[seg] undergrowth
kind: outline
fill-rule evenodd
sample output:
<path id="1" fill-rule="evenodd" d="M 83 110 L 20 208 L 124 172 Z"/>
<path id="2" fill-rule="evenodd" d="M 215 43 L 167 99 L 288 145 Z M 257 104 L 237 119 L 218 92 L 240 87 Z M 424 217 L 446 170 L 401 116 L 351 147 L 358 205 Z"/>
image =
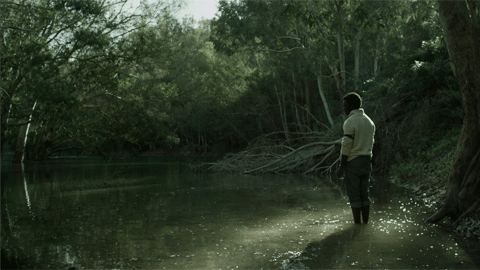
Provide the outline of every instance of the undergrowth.
<path id="1" fill-rule="evenodd" d="M 442 206 L 445 200 L 447 183 L 453 160 L 454 154 L 461 131 L 461 127 L 456 127 L 451 129 L 439 140 L 426 151 L 417 151 L 414 149 L 415 154 L 405 161 L 392 166 L 390 173 L 390 180 L 395 183 L 405 187 L 412 191 L 413 196 L 421 200 L 428 206 L 437 209 Z M 472 239 L 480 240 L 480 215 L 468 217 L 461 221 L 459 225 L 452 229 L 461 236 Z M 448 219 L 446 222 L 450 223 Z"/>

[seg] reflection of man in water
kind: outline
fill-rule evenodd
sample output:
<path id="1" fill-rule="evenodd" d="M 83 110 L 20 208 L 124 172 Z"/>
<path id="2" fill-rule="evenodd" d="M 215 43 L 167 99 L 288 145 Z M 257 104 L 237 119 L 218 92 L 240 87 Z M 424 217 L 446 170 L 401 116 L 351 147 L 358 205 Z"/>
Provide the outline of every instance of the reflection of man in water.
<path id="1" fill-rule="evenodd" d="M 353 214 L 355 224 L 361 224 L 360 215 L 364 223 L 368 222 L 370 204 L 369 193 L 369 179 L 372 167 L 371 165 L 372 151 L 374 140 L 375 126 L 372 120 L 366 115 L 361 107 L 362 103 L 361 97 L 355 93 L 349 93 L 343 99 L 343 108 L 348 117 L 344 123 L 343 129 L 344 131 L 344 136 L 342 140 L 341 155 L 341 163 L 337 173 L 339 178 L 345 177 L 345 182 L 346 188 Z"/>

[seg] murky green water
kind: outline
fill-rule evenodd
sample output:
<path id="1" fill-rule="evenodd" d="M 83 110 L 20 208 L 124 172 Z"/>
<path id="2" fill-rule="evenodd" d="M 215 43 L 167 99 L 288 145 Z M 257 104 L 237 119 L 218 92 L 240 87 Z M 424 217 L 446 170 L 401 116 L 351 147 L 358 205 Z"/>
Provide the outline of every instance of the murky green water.
<path id="1" fill-rule="evenodd" d="M 345 198 L 328 181 L 313 177 L 291 176 L 259 176 L 212 174 L 198 174 L 184 171 L 185 167 L 179 162 L 164 162 L 153 160 L 141 160 L 134 162 L 55 162 L 26 164 L 24 168 L 2 163 L 2 266 L 45 269 L 171 269 L 284 269 L 353 268 L 478 268 L 478 261 L 472 253 L 473 248 L 457 242 L 452 236 L 435 226 L 421 224 L 432 211 L 407 197 L 402 189 L 376 183 L 372 195 L 373 202 L 370 225 L 352 225 L 352 217 Z"/>

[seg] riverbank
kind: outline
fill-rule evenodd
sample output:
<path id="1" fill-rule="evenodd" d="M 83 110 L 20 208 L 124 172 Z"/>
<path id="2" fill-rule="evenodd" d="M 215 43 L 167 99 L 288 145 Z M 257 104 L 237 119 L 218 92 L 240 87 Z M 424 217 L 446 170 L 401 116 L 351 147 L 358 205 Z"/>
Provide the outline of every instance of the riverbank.
<path id="1" fill-rule="evenodd" d="M 436 210 L 443 206 L 446 196 L 448 178 L 457 144 L 459 134 L 458 130 L 451 130 L 443 139 L 438 142 L 426 152 L 418 153 L 406 162 L 393 165 L 388 178 L 391 182 L 407 188 L 415 198 L 424 202 L 426 206 Z M 480 247 L 480 214 L 478 214 L 465 218 L 457 227 L 452 227 L 452 223 L 447 217 L 440 224 L 447 230 L 454 232 L 457 236 L 470 241 Z"/>

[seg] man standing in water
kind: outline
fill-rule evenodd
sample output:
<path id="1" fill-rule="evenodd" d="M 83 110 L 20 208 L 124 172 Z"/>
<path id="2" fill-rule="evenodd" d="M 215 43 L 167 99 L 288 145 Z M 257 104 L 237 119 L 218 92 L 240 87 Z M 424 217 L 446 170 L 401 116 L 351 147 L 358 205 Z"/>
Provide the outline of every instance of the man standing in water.
<path id="1" fill-rule="evenodd" d="M 368 223 L 370 205 L 369 190 L 369 180 L 372 167 L 371 163 L 374 140 L 375 126 L 372 120 L 367 116 L 362 108 L 362 98 L 356 93 L 349 93 L 343 97 L 343 107 L 344 111 L 348 117 L 344 123 L 343 127 L 344 135 L 342 141 L 340 166 L 336 174 L 340 178 L 344 177 L 346 188 L 353 214 L 355 224 L 360 224 L 362 218 L 364 223 Z"/>

